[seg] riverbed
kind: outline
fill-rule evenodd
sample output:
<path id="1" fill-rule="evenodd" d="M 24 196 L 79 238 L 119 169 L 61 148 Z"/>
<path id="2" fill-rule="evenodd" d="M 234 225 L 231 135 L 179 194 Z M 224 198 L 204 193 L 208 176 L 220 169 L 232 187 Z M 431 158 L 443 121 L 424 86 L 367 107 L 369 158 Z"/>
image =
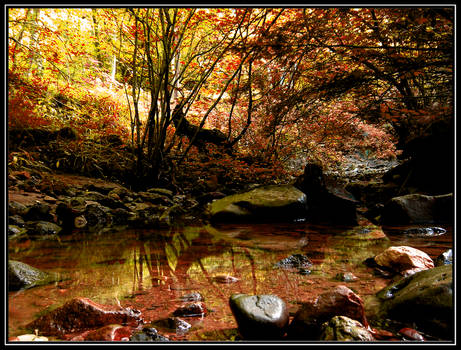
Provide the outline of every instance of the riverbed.
<path id="1" fill-rule="evenodd" d="M 153 324 L 161 334 L 178 341 L 230 341 L 239 339 L 236 323 L 229 308 L 228 298 L 235 293 L 260 294 L 275 294 L 285 301 L 292 316 L 304 301 L 305 302 L 340 284 L 346 285 L 364 300 L 368 317 L 373 320 L 374 294 L 389 283 L 389 279 L 377 274 L 363 263 L 367 258 L 373 257 L 391 246 L 407 245 L 424 251 L 433 259 L 453 246 L 453 231 L 451 226 L 441 226 L 446 229 L 446 234 L 429 237 L 416 237 L 403 234 L 404 229 L 416 226 L 392 227 L 380 227 L 367 224 L 358 227 L 322 226 L 301 222 L 277 224 L 200 226 L 181 226 L 160 230 L 117 230 L 101 233 L 74 232 L 55 240 L 10 242 L 8 247 L 9 259 L 21 261 L 44 271 L 59 273 L 61 281 L 44 286 L 8 293 L 8 337 L 26 333 L 25 325 L 44 313 L 60 306 L 74 297 L 85 297 L 99 303 L 135 308 L 141 311 L 145 322 Z M 184 317 L 193 327 L 184 335 L 161 325 L 182 303 L 181 296 L 199 291 L 209 312 L 204 317 Z M 275 263 L 293 254 L 304 254 L 314 263 L 309 271 L 286 270 L 275 267 Z M 348 282 L 341 280 L 341 273 L 351 272 L 358 279 Z M 232 283 L 225 283 L 225 276 L 235 277 Z"/>

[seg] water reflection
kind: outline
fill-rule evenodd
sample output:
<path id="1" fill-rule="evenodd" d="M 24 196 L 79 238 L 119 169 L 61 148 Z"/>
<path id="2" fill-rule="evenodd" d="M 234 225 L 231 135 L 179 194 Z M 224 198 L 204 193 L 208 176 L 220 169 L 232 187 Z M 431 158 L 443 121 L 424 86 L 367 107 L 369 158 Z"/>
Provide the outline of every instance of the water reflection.
<path id="1" fill-rule="evenodd" d="M 231 225 L 216 227 L 209 226 L 173 228 L 166 230 L 130 230 L 101 235 L 94 234 L 62 237 L 60 242 L 41 241 L 29 242 L 29 245 L 9 243 L 9 258 L 22 261 L 40 269 L 62 273 L 68 280 L 54 284 L 9 294 L 9 336 L 21 334 L 20 327 L 34 319 L 38 313 L 57 307 L 74 297 L 87 297 L 97 302 L 111 304 L 119 302 L 123 305 L 140 309 L 148 322 L 167 318 L 182 302 L 180 297 L 191 290 L 201 293 L 210 312 L 193 330 L 183 337 L 202 340 L 205 334 L 216 334 L 215 330 L 235 328 L 235 322 L 228 306 L 229 296 L 234 293 L 275 294 L 285 300 L 290 310 L 295 311 L 301 302 L 309 300 L 339 283 L 336 277 L 338 273 L 351 272 L 359 278 L 355 281 L 348 282 L 348 286 L 362 296 L 372 295 L 387 284 L 387 280 L 374 276 L 372 271 L 363 264 L 364 260 L 381 252 L 391 245 L 409 245 L 425 251 L 433 258 L 452 247 L 452 230 L 448 227 L 445 235 L 422 239 L 405 237 L 397 233 L 402 230 L 367 226 L 356 228 L 315 226 L 304 223 L 287 224 Z M 311 274 L 305 275 L 273 267 L 275 263 L 292 254 L 305 254 L 314 263 Z M 232 276 L 238 280 L 234 283 L 222 283 L 215 276 Z"/>

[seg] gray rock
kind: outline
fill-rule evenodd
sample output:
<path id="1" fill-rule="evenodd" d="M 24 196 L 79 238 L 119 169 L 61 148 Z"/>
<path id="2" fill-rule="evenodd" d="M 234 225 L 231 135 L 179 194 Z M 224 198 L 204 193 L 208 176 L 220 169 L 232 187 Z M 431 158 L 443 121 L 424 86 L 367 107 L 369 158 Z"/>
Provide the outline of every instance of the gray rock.
<path id="1" fill-rule="evenodd" d="M 435 266 L 452 265 L 453 261 L 453 254 L 452 249 L 449 249 L 438 256 L 435 261 Z"/>
<path id="2" fill-rule="evenodd" d="M 10 260 L 8 262 L 8 290 L 13 291 L 30 288 L 40 285 L 47 284 L 59 280 L 58 276 L 55 274 L 50 274 L 42 271 L 24 263 L 18 261 Z"/>
<path id="3" fill-rule="evenodd" d="M 403 234 L 410 236 L 423 237 L 427 237 L 438 236 L 446 233 L 446 230 L 442 228 L 438 227 L 424 227 L 420 228 L 413 228 L 404 230 Z"/>
<path id="4" fill-rule="evenodd" d="M 257 339 L 262 340 L 281 339 L 285 334 L 289 319 L 289 314 L 284 301 L 275 295 L 257 295 L 235 294 L 230 297 L 229 302 L 231 310 L 237 322 L 239 331 L 245 339 Z"/>
<path id="5" fill-rule="evenodd" d="M 390 285 L 377 293 L 378 298 L 382 301 L 380 307 L 381 317 L 405 321 L 409 322 L 413 322 L 428 333 L 432 335 L 440 336 L 446 339 L 453 339 L 454 333 L 453 282 L 453 273 L 451 265 L 444 265 L 416 273 Z"/>
<path id="6" fill-rule="evenodd" d="M 259 187 L 248 192 L 227 196 L 211 203 L 209 209 L 210 219 L 214 222 L 245 221 L 261 220 L 282 221 L 288 221 L 299 218 L 305 217 L 307 208 L 306 203 L 306 195 L 302 192 L 293 186 L 287 185 L 271 185 L 267 186 Z"/>
<path id="7" fill-rule="evenodd" d="M 426 223 L 449 222 L 453 220 L 454 210 L 453 193 L 444 195 L 431 196 L 420 194 L 410 194 L 393 198 L 383 207 L 381 218 L 381 223 L 387 225 L 410 224 L 428 224 Z"/>
<path id="8" fill-rule="evenodd" d="M 137 342 L 166 342 L 170 340 L 164 336 L 160 335 L 156 329 L 151 327 L 144 327 L 142 331 L 134 333 L 130 339 L 130 341 Z"/>
<path id="9" fill-rule="evenodd" d="M 322 329 L 321 333 L 320 340 L 327 341 L 373 341 L 374 338 L 370 331 L 359 322 L 345 316 L 335 316 L 330 320 L 322 325 Z"/>
<path id="10" fill-rule="evenodd" d="M 35 222 L 27 222 L 26 229 L 27 227 L 27 234 L 32 237 L 41 237 L 52 236 L 56 235 L 60 233 L 62 229 L 61 227 L 51 222 L 43 221 L 39 221 Z"/>

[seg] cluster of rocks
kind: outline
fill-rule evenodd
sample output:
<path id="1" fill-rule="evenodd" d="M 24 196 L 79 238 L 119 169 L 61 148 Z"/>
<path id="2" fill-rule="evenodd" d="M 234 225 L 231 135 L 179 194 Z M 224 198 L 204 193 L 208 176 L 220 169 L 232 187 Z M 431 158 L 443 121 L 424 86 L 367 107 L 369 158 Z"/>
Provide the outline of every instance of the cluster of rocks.
<path id="1" fill-rule="evenodd" d="M 99 232 L 112 229 L 120 229 L 128 227 L 145 228 L 158 228 L 170 226 L 176 218 L 189 214 L 201 205 L 196 201 L 183 195 L 174 195 L 172 191 L 162 188 L 151 188 L 145 191 L 135 192 L 117 184 L 107 183 L 100 185 L 91 183 L 81 186 L 67 187 L 63 186 L 58 192 L 58 186 L 41 187 L 40 201 L 21 203 L 20 201 L 10 200 L 8 213 L 9 217 L 8 234 L 10 239 L 26 237 L 32 239 L 50 239 L 61 233 L 76 230 L 84 230 L 92 232 Z M 25 183 L 13 175 L 8 177 L 14 186 L 19 187 Z M 36 179 L 37 187 L 45 181 L 41 179 Z"/>
<path id="2" fill-rule="evenodd" d="M 26 329 L 34 330 L 37 334 L 35 337 L 31 334 L 16 336 L 9 339 L 11 341 L 47 341 L 51 339 L 56 339 L 74 341 L 121 341 L 144 342 L 161 342 L 170 341 L 169 337 L 159 333 L 158 329 L 163 329 L 169 332 L 174 332 L 178 335 L 183 335 L 190 330 L 191 324 L 182 318 L 189 318 L 204 317 L 208 312 L 203 302 L 203 298 L 200 293 L 196 292 L 185 295 L 180 299 L 185 302 L 175 310 L 169 318 L 151 323 L 145 322 L 140 311 L 135 309 L 109 305 L 99 304 L 87 298 L 75 298 L 70 300 L 63 305 L 39 317 L 25 326 Z M 37 333 L 41 334 L 39 338 Z"/>
<path id="3" fill-rule="evenodd" d="M 393 273 L 395 278 L 389 285 L 377 293 L 378 309 L 372 317 L 379 320 L 392 319 L 401 327 L 393 332 L 373 328 L 367 318 L 362 298 L 344 285 L 338 285 L 333 289 L 321 294 L 314 300 L 304 303 L 295 313 L 291 321 L 285 302 L 276 295 L 259 295 L 235 294 L 230 297 L 229 304 L 243 339 L 252 340 L 354 341 L 399 340 L 425 340 L 424 331 L 440 339 L 453 339 L 454 332 L 453 284 L 452 267 L 448 260 L 438 260 L 437 267 L 426 253 L 410 247 L 402 246 L 398 247 L 390 247 L 373 258 L 375 268 L 384 268 Z M 405 326 L 405 324 L 416 324 L 420 331 Z"/>

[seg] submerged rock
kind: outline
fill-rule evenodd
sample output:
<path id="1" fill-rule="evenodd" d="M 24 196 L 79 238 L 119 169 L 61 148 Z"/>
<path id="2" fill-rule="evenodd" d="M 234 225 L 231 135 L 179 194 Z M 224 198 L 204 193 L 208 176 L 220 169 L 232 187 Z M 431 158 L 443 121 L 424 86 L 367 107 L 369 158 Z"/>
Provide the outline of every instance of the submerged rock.
<path id="1" fill-rule="evenodd" d="M 287 185 L 271 185 L 256 188 L 248 192 L 227 196 L 211 203 L 209 209 L 210 219 L 214 222 L 227 222 L 255 220 L 286 221 L 304 217 L 306 214 L 306 195 L 302 192 L 293 186 Z"/>
<path id="2" fill-rule="evenodd" d="M 290 325 L 288 331 L 289 339 L 318 340 L 321 333 L 321 325 L 325 322 L 329 321 L 333 316 L 346 316 L 358 321 L 365 326 L 369 326 L 365 315 L 364 306 L 362 299 L 346 286 L 340 285 L 333 290 L 322 294 L 314 302 L 305 303 L 296 313 L 293 320 Z"/>
<path id="3" fill-rule="evenodd" d="M 37 329 L 42 333 L 46 335 L 62 335 L 73 332 L 83 331 L 112 324 L 116 324 L 136 326 L 142 322 L 141 313 L 137 310 L 104 305 L 96 303 L 87 298 L 76 298 L 71 300 L 62 306 L 44 315 L 30 323 L 26 327 L 32 329 Z"/>
<path id="4" fill-rule="evenodd" d="M 425 252 L 408 246 L 391 246 L 383 252 L 375 256 L 374 260 L 379 265 L 390 269 L 405 276 L 424 270 L 429 269 L 434 267 L 434 262 Z"/>
<path id="5" fill-rule="evenodd" d="M 322 324 L 321 331 L 320 340 L 329 341 L 373 341 L 374 338 L 371 332 L 358 321 L 344 316 L 335 316 L 326 323 Z"/>
<path id="6" fill-rule="evenodd" d="M 279 339 L 284 336 L 289 320 L 289 314 L 284 301 L 275 295 L 257 295 L 235 294 L 230 297 L 229 302 L 231 310 L 237 322 L 239 331 L 245 339 L 251 339 L 266 340 Z"/>
<path id="7" fill-rule="evenodd" d="M 377 293 L 378 298 L 381 300 L 380 311 L 381 317 L 399 320 L 414 323 L 431 335 L 441 336 L 445 339 L 453 339 L 454 335 L 453 279 L 453 270 L 451 265 L 445 265 L 416 273 L 390 285 Z"/>
<path id="8" fill-rule="evenodd" d="M 423 228 L 413 228 L 404 230 L 404 234 L 409 236 L 426 237 L 438 236 L 446 233 L 446 230 L 442 228 L 438 227 L 425 227 Z"/>
<path id="9" fill-rule="evenodd" d="M 176 309 L 173 313 L 174 316 L 187 316 L 191 317 L 198 316 L 203 316 L 207 314 L 207 310 L 205 304 L 202 302 L 190 302 L 183 305 Z"/>
<path id="10" fill-rule="evenodd" d="M 296 269 L 298 273 L 305 275 L 312 273 L 310 269 L 313 265 L 310 259 L 306 256 L 301 254 L 294 254 L 290 256 L 281 260 L 274 265 L 275 268 L 279 268 L 291 270 Z"/>
<path id="11" fill-rule="evenodd" d="M 167 337 L 160 335 L 156 329 L 151 327 L 144 327 L 141 332 L 137 332 L 133 334 L 133 335 L 130 339 L 130 341 L 137 342 L 165 342 L 170 340 Z"/>
<path id="12" fill-rule="evenodd" d="M 112 324 L 93 330 L 87 331 L 77 336 L 70 339 L 72 341 L 129 341 L 132 334 L 132 329 L 133 328 L 116 324 Z"/>
<path id="13" fill-rule="evenodd" d="M 8 290 L 12 291 L 19 290 L 23 288 L 29 288 L 54 282 L 59 280 L 59 276 L 55 274 L 51 274 L 40 270 L 24 263 L 18 261 L 10 260 L 8 262 Z"/>

